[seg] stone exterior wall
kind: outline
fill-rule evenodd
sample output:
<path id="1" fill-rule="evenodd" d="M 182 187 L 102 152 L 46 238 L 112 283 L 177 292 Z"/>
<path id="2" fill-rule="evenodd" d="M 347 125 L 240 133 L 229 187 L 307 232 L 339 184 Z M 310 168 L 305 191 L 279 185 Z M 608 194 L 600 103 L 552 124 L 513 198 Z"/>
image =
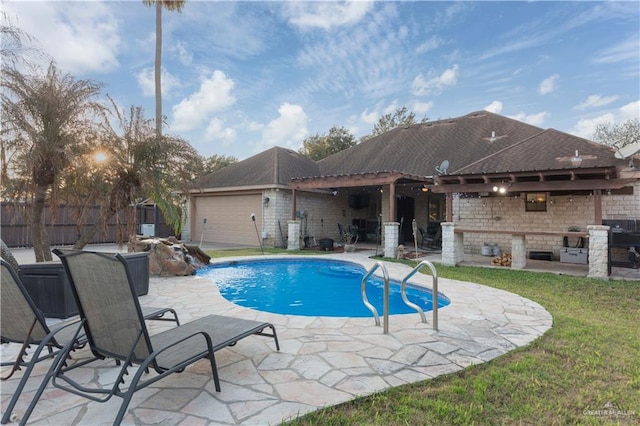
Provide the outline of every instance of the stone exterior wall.
<path id="1" fill-rule="evenodd" d="M 609 195 L 603 194 L 602 199 L 602 203 L 603 219 L 640 219 L 640 182 L 636 182 L 634 186 L 633 195 Z"/>
<path id="2" fill-rule="evenodd" d="M 525 201 L 524 197 L 505 196 L 473 198 L 454 198 L 454 220 L 456 227 L 485 230 L 509 230 L 567 232 L 570 227 L 577 227 L 587 233 L 587 225 L 593 224 L 594 201 L 592 196 L 555 196 L 547 198 L 547 212 L 525 212 Z M 486 242 L 492 245 L 497 244 L 503 252 L 511 252 L 512 236 L 507 234 L 466 233 L 464 237 L 465 253 L 474 254 L 480 254 L 482 245 Z M 563 238 L 559 236 L 541 236 L 531 235 L 526 237 L 526 250 L 531 251 L 553 251 L 554 258 L 558 259 L 560 250 L 563 246 Z M 578 242 L 570 240 L 568 245 L 573 246 Z"/>
<path id="3" fill-rule="evenodd" d="M 296 219 L 300 221 L 300 229 L 301 247 L 304 247 L 304 236 L 315 238 L 316 242 L 322 238 L 330 238 L 337 242 L 341 242 L 337 224 L 351 224 L 353 219 L 359 217 L 360 211 L 348 208 L 348 199 L 346 195 L 297 191 L 296 196 Z M 287 246 L 288 236 L 288 230 L 287 221 L 291 219 L 292 211 L 292 192 L 288 190 L 268 190 L 264 192 L 263 197 L 269 197 L 269 204 L 264 208 L 263 225 L 267 237 L 263 239 L 264 246 L 281 247 Z M 299 216 L 306 211 L 306 217 Z"/>

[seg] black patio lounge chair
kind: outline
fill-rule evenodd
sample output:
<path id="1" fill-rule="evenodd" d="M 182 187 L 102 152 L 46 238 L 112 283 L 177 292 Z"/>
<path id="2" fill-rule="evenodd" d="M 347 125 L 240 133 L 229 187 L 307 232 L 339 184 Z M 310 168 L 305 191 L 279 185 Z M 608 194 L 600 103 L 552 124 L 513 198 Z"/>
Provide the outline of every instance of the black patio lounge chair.
<path id="1" fill-rule="evenodd" d="M 43 314 L 36 306 L 14 269 L 5 260 L 1 259 L 1 277 L 0 338 L 3 343 L 17 343 L 22 345 L 15 360 L 0 363 L 1 367 L 10 367 L 9 372 L 0 379 L 4 381 L 10 379 L 16 371 L 25 370 L 9 403 L 5 408 L 0 423 L 5 424 L 10 421 L 12 412 L 33 369 L 38 362 L 54 358 L 68 343 L 70 351 L 82 348 L 86 343 L 86 338 L 81 329 L 81 323 L 78 317 L 68 319 L 49 326 Z M 150 320 L 174 321 L 179 326 L 179 320 L 175 310 L 168 308 L 159 308 L 147 307 L 142 310 L 144 318 Z M 37 346 L 30 357 L 27 351 L 32 346 Z M 173 318 L 164 315 L 169 313 L 173 313 Z"/>
<path id="2" fill-rule="evenodd" d="M 438 224 L 438 226 L 434 233 L 432 234 L 424 230 L 424 228 L 418 228 L 422 238 L 420 244 L 422 248 L 440 248 L 441 246 L 442 233 L 442 229 Z"/>
<path id="3" fill-rule="evenodd" d="M 126 261 L 120 254 L 109 254 L 84 251 L 59 253 L 68 276 L 85 329 L 88 343 L 93 355 L 90 361 L 108 358 L 120 361 L 121 368 L 111 388 L 88 388 L 75 381 L 72 376 L 75 365 L 67 360 L 69 350 L 59 353 L 37 391 L 22 420 L 27 421 L 49 382 L 55 387 L 98 402 L 105 402 L 115 395 L 123 399 L 113 424 L 120 424 L 134 393 L 173 373 L 182 372 L 191 364 L 204 358 L 209 358 L 216 390 L 221 391 L 215 359 L 215 352 L 253 334 L 274 338 L 277 351 L 279 346 L 274 325 L 268 323 L 216 315 L 210 315 L 152 335 L 148 332 Z M 124 389 L 124 377 L 135 364 L 137 368 Z M 272 333 L 262 332 L 267 328 L 271 329 Z M 151 368 L 156 374 L 146 374 Z"/>
<path id="4" fill-rule="evenodd" d="M 25 371 L 9 403 L 5 408 L 1 421 L 2 425 L 9 422 L 14 407 L 33 369 L 38 362 L 52 358 L 66 345 L 71 342 L 71 350 L 80 347 L 87 342 L 81 334 L 81 323 L 78 318 L 70 319 L 49 327 L 43 315 L 37 308 L 14 270 L 5 260 L 1 259 L 1 284 L 0 333 L 2 343 L 18 343 L 22 345 L 15 360 L 2 362 L 1 367 L 11 367 L 9 373 L 0 378 L 4 381 L 12 377 L 15 372 L 25 367 Z M 27 351 L 31 345 L 38 345 L 27 361 Z"/>

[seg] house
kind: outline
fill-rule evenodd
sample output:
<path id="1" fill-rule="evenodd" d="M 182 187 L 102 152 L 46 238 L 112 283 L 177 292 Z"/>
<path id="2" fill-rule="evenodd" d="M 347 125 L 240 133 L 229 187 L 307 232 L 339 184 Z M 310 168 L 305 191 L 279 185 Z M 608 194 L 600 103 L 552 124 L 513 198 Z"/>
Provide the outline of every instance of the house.
<path id="1" fill-rule="evenodd" d="M 588 226 L 601 226 L 605 220 L 640 220 L 640 157 L 633 165 L 633 158 L 617 159 L 613 148 L 552 129 L 544 129 L 486 111 L 478 111 L 460 117 L 399 127 L 316 162 L 288 149 L 275 147 L 195 181 L 186 202 L 187 221 L 183 229 L 183 238 L 195 241 L 257 245 L 259 237 L 265 245 L 290 247 L 324 239 L 340 240 L 338 224 L 356 226 L 360 240 L 377 242 L 379 229 L 385 242 L 385 255 L 392 256 L 397 243 L 413 241 L 412 221 L 427 232 L 437 230 L 441 223 L 451 224 L 463 239 L 456 251 L 480 253 L 484 243 L 496 244 L 504 250 L 512 251 L 514 230 L 526 241 L 526 252 L 549 252 L 557 259 L 564 246 L 577 244 L 574 240 L 588 238 Z M 453 244 L 452 235 L 443 238 L 443 244 Z"/>

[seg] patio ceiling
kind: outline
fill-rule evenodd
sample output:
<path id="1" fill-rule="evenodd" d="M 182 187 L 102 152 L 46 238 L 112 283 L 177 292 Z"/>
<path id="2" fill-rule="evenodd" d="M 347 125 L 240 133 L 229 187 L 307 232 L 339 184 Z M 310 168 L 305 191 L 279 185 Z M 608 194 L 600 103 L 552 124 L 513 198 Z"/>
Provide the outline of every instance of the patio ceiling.
<path id="1" fill-rule="evenodd" d="M 616 167 L 606 168 L 582 168 L 508 173 L 442 175 L 436 176 L 434 184 L 428 187 L 435 193 L 474 193 L 493 192 L 495 187 L 503 187 L 509 192 L 555 192 L 605 190 L 619 189 L 635 181 L 633 178 L 625 179 L 619 178 Z"/>

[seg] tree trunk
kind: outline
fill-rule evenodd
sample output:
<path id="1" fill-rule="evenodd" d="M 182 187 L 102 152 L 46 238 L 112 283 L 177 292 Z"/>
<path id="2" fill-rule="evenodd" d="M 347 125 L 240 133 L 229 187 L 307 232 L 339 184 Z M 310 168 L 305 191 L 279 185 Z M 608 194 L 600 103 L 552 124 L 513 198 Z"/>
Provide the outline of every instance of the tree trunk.
<path id="1" fill-rule="evenodd" d="M 155 58 L 155 96 L 156 106 L 155 115 L 156 135 L 159 141 L 162 134 L 162 105 L 161 82 L 161 72 L 162 40 L 162 8 L 163 6 L 161 1 L 156 1 L 156 35 Z"/>
<path id="2" fill-rule="evenodd" d="M 0 257 L 9 263 L 14 270 L 14 271 L 18 272 L 19 268 L 19 265 L 17 261 L 13 255 L 9 247 L 5 244 L 3 240 L 0 239 Z"/>
<path id="3" fill-rule="evenodd" d="M 52 261 L 52 256 L 48 238 L 46 234 L 46 230 L 43 218 L 46 201 L 47 185 L 38 185 L 36 189 L 33 210 L 31 227 L 32 227 L 33 246 L 36 262 Z"/>
<path id="4" fill-rule="evenodd" d="M 90 243 L 93 239 L 99 232 L 101 228 L 103 223 L 105 223 L 117 213 L 109 209 L 102 217 L 98 218 L 97 222 L 90 227 L 85 229 L 83 233 L 80 236 L 77 242 L 73 245 L 73 249 L 78 250 L 82 250 L 86 245 Z"/>

